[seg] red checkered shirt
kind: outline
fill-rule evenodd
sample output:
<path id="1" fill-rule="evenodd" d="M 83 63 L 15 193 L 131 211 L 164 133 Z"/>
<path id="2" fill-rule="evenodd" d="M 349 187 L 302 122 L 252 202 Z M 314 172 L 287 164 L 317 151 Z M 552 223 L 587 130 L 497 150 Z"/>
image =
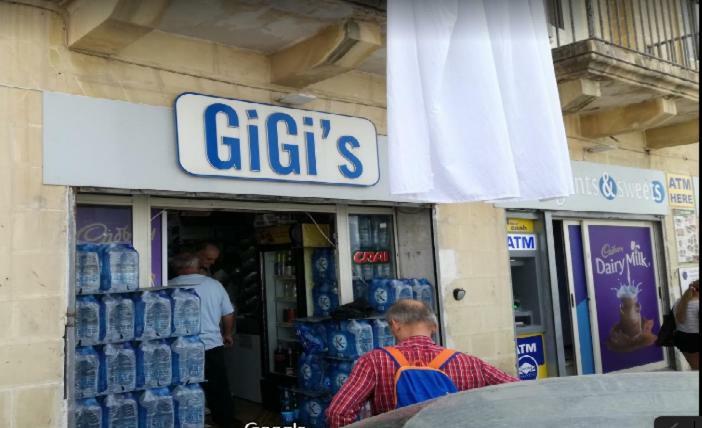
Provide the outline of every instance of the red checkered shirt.
<path id="1" fill-rule="evenodd" d="M 333 399 L 326 413 L 328 426 L 332 428 L 337 428 L 353 423 L 364 403 L 370 399 L 373 416 L 395 409 L 395 396 L 394 376 L 398 367 L 394 361 L 384 350 L 376 349 L 358 359 L 348 379 Z M 443 370 L 453 381 L 458 390 L 462 391 L 485 386 L 517 381 L 518 379 L 511 376 L 475 357 L 460 353 L 447 362 Z M 402 342 L 396 346 L 412 365 L 420 361 L 425 365 L 435 358 L 444 348 L 434 344 L 430 337 L 414 336 Z"/>

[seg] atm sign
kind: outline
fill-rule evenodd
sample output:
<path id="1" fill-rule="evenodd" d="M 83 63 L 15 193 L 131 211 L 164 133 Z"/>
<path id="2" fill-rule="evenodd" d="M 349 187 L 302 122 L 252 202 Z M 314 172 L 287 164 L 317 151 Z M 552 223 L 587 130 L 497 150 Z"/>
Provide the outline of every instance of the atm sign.
<path id="1" fill-rule="evenodd" d="M 536 250 L 537 246 L 536 241 L 536 234 L 508 234 L 507 237 L 508 249 L 511 251 L 515 251 Z"/>

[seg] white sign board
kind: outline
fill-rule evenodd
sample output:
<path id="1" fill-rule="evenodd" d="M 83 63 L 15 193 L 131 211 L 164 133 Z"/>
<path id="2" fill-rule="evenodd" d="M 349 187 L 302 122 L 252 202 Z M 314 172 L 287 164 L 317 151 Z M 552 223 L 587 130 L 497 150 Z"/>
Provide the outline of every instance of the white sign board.
<path id="1" fill-rule="evenodd" d="M 189 93 L 176 97 L 175 106 L 177 129 L 178 160 L 183 169 L 191 175 L 206 177 L 221 177 L 254 180 L 286 181 L 341 185 L 370 186 L 377 184 L 379 177 L 378 146 L 374 124 L 366 119 L 276 106 Z"/>
<path id="2" fill-rule="evenodd" d="M 297 116 L 284 108 L 273 108 L 296 120 L 298 139 L 289 138 L 285 125 L 278 125 L 278 160 L 283 167 L 289 166 L 291 149 L 282 145 L 296 145 L 300 171 L 273 177 L 269 156 L 264 113 L 260 104 L 243 103 L 252 106 L 242 111 L 236 110 L 240 126 L 249 126 L 247 110 L 255 110 L 259 118 L 258 135 L 261 179 L 231 179 L 252 172 L 249 150 L 249 128 L 237 131 L 226 124 L 227 117 L 217 113 L 217 125 L 221 134 L 217 151 L 221 161 L 230 161 L 231 145 L 224 143 L 224 137 L 239 138 L 241 146 L 241 170 L 219 169 L 201 163 L 206 154 L 206 146 L 199 147 L 199 166 L 222 175 L 199 176 L 195 164 L 186 164 L 193 172 L 185 172 L 183 165 L 189 161 L 178 153 L 174 108 L 50 92 L 43 92 L 44 139 L 43 182 L 47 184 L 112 188 L 132 190 L 180 192 L 330 201 L 417 202 L 390 194 L 387 137 L 377 136 L 377 155 L 374 150 L 375 140 L 366 135 L 371 126 L 366 120 L 309 111 L 314 126 L 308 127 L 304 122 L 307 112 L 301 110 Z M 309 174 L 306 132 L 314 132 L 318 175 Z M 353 174 L 353 156 L 362 164 L 363 170 L 357 178 L 346 177 L 339 167 L 345 167 Z M 346 135 L 354 137 L 362 147 L 356 148 L 347 140 L 343 140 L 343 150 L 339 152 L 339 139 Z M 325 140 L 321 119 L 330 120 L 330 128 Z M 192 137 L 204 144 L 205 138 L 202 126 L 200 135 Z M 204 109 L 198 117 L 204 122 Z M 219 98 L 202 97 L 211 101 Z M 350 123 L 356 128 L 349 130 Z"/>
<path id="3" fill-rule="evenodd" d="M 536 234 L 513 234 L 511 233 L 507 235 L 508 251 L 527 251 L 536 250 L 537 246 L 536 241 Z"/>
<path id="4" fill-rule="evenodd" d="M 505 208 L 525 208 L 549 210 L 561 210 L 585 212 L 613 212 L 624 213 L 666 215 L 668 211 L 668 202 L 665 186 L 666 178 L 664 173 L 656 170 L 640 169 L 586 162 L 574 161 L 572 165 L 575 194 L 569 197 L 542 201 L 531 201 L 496 203 L 497 206 Z"/>

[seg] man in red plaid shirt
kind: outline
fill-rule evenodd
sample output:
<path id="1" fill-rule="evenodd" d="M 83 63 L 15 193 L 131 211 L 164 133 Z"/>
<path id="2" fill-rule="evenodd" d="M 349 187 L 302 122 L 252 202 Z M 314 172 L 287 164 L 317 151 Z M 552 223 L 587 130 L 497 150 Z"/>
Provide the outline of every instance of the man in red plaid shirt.
<path id="1" fill-rule="evenodd" d="M 396 409 L 394 379 L 398 366 L 391 356 L 383 350 L 376 349 L 359 358 L 346 382 L 334 397 L 326 413 L 329 428 L 338 428 L 355 422 L 358 414 L 365 402 L 370 400 L 373 416 Z M 414 300 L 401 300 L 391 307 L 386 315 L 392 331 L 398 343 L 396 347 L 410 364 L 427 366 L 445 348 L 435 345 L 431 337 L 438 327 L 435 315 L 423 302 Z M 477 358 L 458 352 L 454 357 L 449 359 L 442 369 L 453 382 L 458 390 L 462 391 L 485 386 L 517 381 L 518 379 L 507 374 Z"/>

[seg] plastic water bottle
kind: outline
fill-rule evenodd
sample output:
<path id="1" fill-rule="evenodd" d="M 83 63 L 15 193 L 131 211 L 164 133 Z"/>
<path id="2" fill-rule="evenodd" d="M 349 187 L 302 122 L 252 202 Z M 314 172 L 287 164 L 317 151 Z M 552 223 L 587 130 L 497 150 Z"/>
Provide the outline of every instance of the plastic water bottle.
<path id="1" fill-rule="evenodd" d="M 173 399 L 170 394 L 168 388 L 158 388 L 144 391 L 139 398 L 139 427 L 150 428 L 169 428 L 174 426 L 175 420 L 175 413 Z"/>
<path id="2" fill-rule="evenodd" d="M 136 389 L 136 376 L 137 368 L 136 355 L 134 350 L 128 343 L 122 344 L 108 344 L 104 346 L 101 354 L 102 386 L 102 390 L 109 393 L 117 393 L 131 391 Z"/>
<path id="3" fill-rule="evenodd" d="M 77 401 L 74 409 L 75 427 L 78 428 L 101 428 L 102 424 L 102 408 L 96 399 L 92 398 Z"/>
<path id="4" fill-rule="evenodd" d="M 205 399 L 203 390 L 197 385 L 177 386 L 173 391 L 173 396 L 175 415 L 175 428 L 200 428 L 204 426 L 204 421 Z"/>
<path id="5" fill-rule="evenodd" d="M 313 275 L 313 283 L 317 284 L 329 281 L 334 281 L 336 278 L 336 269 L 333 250 L 329 248 L 318 248 L 314 250 L 312 257 Z"/>
<path id="6" fill-rule="evenodd" d="M 75 393 L 78 398 L 88 397 L 92 397 L 96 395 L 100 392 L 99 386 L 100 364 L 99 356 L 94 348 L 89 346 L 76 348 L 75 367 Z"/>
<path id="7" fill-rule="evenodd" d="M 324 323 L 318 322 L 305 322 L 298 319 L 295 322 L 296 334 L 305 354 L 316 354 L 325 353 L 327 350 L 327 335 Z"/>
<path id="8" fill-rule="evenodd" d="M 78 244 L 76 250 L 76 288 L 79 294 L 99 291 L 100 287 L 101 270 L 100 257 L 100 246 L 92 244 Z"/>
<path id="9" fill-rule="evenodd" d="M 104 336 L 104 340 L 108 342 L 130 340 L 134 338 L 134 328 L 135 311 L 133 299 L 117 295 L 104 295 L 101 302 L 103 317 L 102 317 Z"/>
<path id="10" fill-rule="evenodd" d="M 298 386 L 302 389 L 308 391 L 319 391 L 324 389 L 324 380 L 327 369 L 327 365 L 322 355 L 318 354 L 311 354 L 303 353 L 298 360 Z"/>
<path id="11" fill-rule="evenodd" d="M 172 363 L 173 383 L 178 383 L 182 384 L 191 383 L 198 383 L 204 381 L 204 367 L 205 349 L 204 345 L 200 339 L 196 337 L 179 337 L 171 343 L 172 357 Z"/>
<path id="12" fill-rule="evenodd" d="M 384 312 L 395 302 L 390 300 L 392 297 L 389 285 L 389 280 L 376 278 L 371 281 L 368 292 L 368 302 L 373 308 L 380 312 Z"/>
<path id="13" fill-rule="evenodd" d="M 105 398 L 104 405 L 104 428 L 138 428 L 138 405 L 136 400 L 133 395 L 129 393 L 123 394 L 109 395 Z"/>
<path id="14" fill-rule="evenodd" d="M 171 336 L 172 318 L 172 311 L 170 299 L 165 291 L 148 291 L 141 294 L 136 303 L 136 337 L 146 339 L 162 338 Z"/>
<path id="15" fill-rule="evenodd" d="M 134 248 L 127 244 L 109 244 L 104 248 L 102 260 L 102 287 L 104 290 L 117 291 L 126 291 L 137 290 L 139 283 L 139 275 L 138 254 Z"/>
<path id="16" fill-rule="evenodd" d="M 100 326 L 101 324 L 101 314 L 99 301 L 93 296 L 79 296 L 76 300 L 76 339 L 80 345 L 96 344 L 100 342 L 101 336 Z"/>
<path id="17" fill-rule="evenodd" d="M 363 299 L 368 300 L 368 283 L 360 279 L 356 280 L 353 280 L 352 285 L 353 283 L 353 294 L 354 300 Z"/>
<path id="18" fill-rule="evenodd" d="M 372 244 L 372 240 L 371 236 L 372 232 L 371 230 L 372 226 L 370 217 L 366 216 L 358 216 L 358 225 L 359 237 L 360 245 L 361 249 L 367 249 L 371 248 Z"/>
<path id="19" fill-rule="evenodd" d="M 373 332 L 373 336 L 374 348 L 382 348 L 387 346 L 391 346 L 395 345 L 395 339 L 393 335 L 389 325 L 387 321 L 381 319 L 377 319 L 372 321 Z"/>
<path id="20" fill-rule="evenodd" d="M 336 394 L 343 385 L 348 379 L 352 369 L 353 365 L 351 362 L 341 361 L 331 365 L 329 372 L 330 381 L 332 394 Z"/>
<path id="21" fill-rule="evenodd" d="M 296 405 L 294 403 L 295 400 L 293 394 L 293 392 L 286 388 L 282 390 L 281 397 L 281 412 L 280 410 L 281 424 L 287 426 L 294 424 L 295 419 L 295 409 Z"/>
<path id="22" fill-rule="evenodd" d="M 194 290 L 176 288 L 171 294 L 173 321 L 173 335 L 194 335 L 200 333 L 200 299 Z"/>
<path id="23" fill-rule="evenodd" d="M 338 288 L 336 282 L 329 281 L 325 281 L 314 286 L 312 292 L 313 292 L 314 314 L 316 316 L 329 316 L 332 311 L 338 307 L 339 303 Z"/>
<path id="24" fill-rule="evenodd" d="M 146 388 L 152 388 L 170 385 L 172 382 L 172 359 L 170 346 L 164 341 L 146 341 L 141 343 L 137 351 L 137 382 L 138 386 Z"/>
<path id="25" fill-rule="evenodd" d="M 326 428 L 325 412 L 329 404 L 329 399 L 322 397 L 306 397 L 302 402 L 300 414 L 301 424 L 309 428 Z"/>
<path id="26" fill-rule="evenodd" d="M 348 357 L 355 358 L 373 350 L 373 333 L 371 325 L 365 320 L 350 320 L 341 322 L 342 330 L 348 331 L 353 339 L 353 349 L 349 352 Z"/>
<path id="27" fill-rule="evenodd" d="M 434 308 L 434 294 L 432 286 L 427 279 L 423 278 L 421 279 L 416 279 L 412 280 L 413 298 L 424 302 L 433 312 Z"/>

